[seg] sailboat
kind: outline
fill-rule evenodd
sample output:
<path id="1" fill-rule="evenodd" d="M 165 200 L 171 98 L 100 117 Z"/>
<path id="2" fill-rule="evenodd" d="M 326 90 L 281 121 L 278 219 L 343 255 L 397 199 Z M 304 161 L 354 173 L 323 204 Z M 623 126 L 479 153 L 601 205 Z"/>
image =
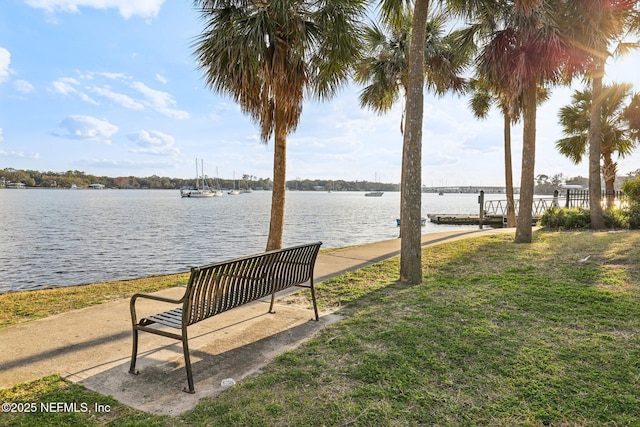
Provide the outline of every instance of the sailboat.
<path id="1" fill-rule="evenodd" d="M 239 195 L 240 193 L 240 191 L 236 189 L 235 170 L 234 172 L 234 177 L 233 181 L 234 183 L 234 187 L 233 189 L 228 191 L 227 193 L 230 195 Z"/>
<path id="2" fill-rule="evenodd" d="M 181 189 L 180 192 L 181 197 L 186 198 L 208 198 L 218 196 L 222 196 L 222 191 L 215 191 L 207 184 L 203 169 L 203 162 L 201 159 L 201 169 L 202 175 L 198 175 L 198 163 L 196 158 L 196 184 L 195 188 Z"/>
<path id="3" fill-rule="evenodd" d="M 384 193 L 384 192 L 380 190 L 378 190 L 374 191 L 365 193 L 365 197 L 381 197 Z M 378 182 L 378 177 L 376 172 L 375 177 L 375 182 Z"/>

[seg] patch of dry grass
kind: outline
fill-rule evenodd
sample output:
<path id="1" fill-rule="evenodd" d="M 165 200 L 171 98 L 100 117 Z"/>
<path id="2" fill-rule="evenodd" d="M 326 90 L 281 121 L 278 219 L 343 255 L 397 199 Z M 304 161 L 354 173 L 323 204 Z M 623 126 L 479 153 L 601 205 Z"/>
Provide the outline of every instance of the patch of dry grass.
<path id="1" fill-rule="evenodd" d="M 164 276 L 154 276 L 130 280 L 107 282 L 82 286 L 63 287 L 39 290 L 16 292 L 0 294 L 0 328 L 13 324 L 29 321 L 50 316 L 68 311 L 132 296 L 135 292 L 152 292 L 176 286 L 186 285 L 189 273 Z"/>

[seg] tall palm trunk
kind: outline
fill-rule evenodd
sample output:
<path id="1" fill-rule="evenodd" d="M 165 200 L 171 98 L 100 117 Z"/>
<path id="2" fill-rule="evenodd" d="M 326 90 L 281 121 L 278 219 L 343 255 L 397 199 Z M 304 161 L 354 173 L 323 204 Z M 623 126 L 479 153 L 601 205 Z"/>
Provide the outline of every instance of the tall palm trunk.
<path id="1" fill-rule="evenodd" d="M 601 199 L 601 174 L 600 167 L 602 144 L 602 118 L 601 114 L 603 98 L 602 94 L 603 84 L 602 82 L 604 74 L 604 58 L 596 58 L 596 65 L 592 80 L 592 102 L 590 119 L 589 138 L 589 196 L 590 218 L 590 227 L 593 229 L 600 229 L 604 228 L 604 216 Z"/>
<path id="2" fill-rule="evenodd" d="M 424 86 L 424 54 L 426 27 L 429 8 L 429 0 L 416 0 L 413 13 L 412 32 L 408 62 L 408 67 L 405 128 L 403 147 L 401 195 L 401 243 L 400 282 L 414 284 L 421 283 L 422 279 L 421 246 L 421 187 L 422 137 Z"/>
<path id="3" fill-rule="evenodd" d="M 284 115 L 280 108 L 276 105 L 275 133 L 274 152 L 274 172 L 270 222 L 269 235 L 266 250 L 268 251 L 282 248 L 284 222 L 286 185 L 286 143 L 287 129 L 284 120 Z"/>
<path id="4" fill-rule="evenodd" d="M 515 205 L 513 185 L 512 159 L 511 146 L 511 119 L 507 109 L 503 110 L 504 124 L 504 145 L 505 167 L 505 179 L 507 203 L 507 227 L 515 227 L 516 225 Z"/>
<path id="5" fill-rule="evenodd" d="M 519 207 L 517 218 L 515 241 L 517 243 L 531 243 L 532 239 L 532 212 L 534 188 L 535 160 L 536 128 L 536 108 L 537 87 L 535 82 L 528 85 L 523 94 L 523 139 L 522 162 Z"/>
<path id="6" fill-rule="evenodd" d="M 614 193 L 615 189 L 615 180 L 617 173 L 617 165 L 612 159 L 612 154 L 611 150 L 605 150 L 602 150 L 603 166 L 602 164 L 603 176 L 605 185 L 606 201 L 606 207 L 612 207 L 615 201 Z"/>

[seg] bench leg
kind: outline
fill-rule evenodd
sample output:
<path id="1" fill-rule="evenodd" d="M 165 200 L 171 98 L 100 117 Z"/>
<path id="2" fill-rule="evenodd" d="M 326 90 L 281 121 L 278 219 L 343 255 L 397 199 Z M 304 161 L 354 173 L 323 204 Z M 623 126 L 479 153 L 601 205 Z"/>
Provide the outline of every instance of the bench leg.
<path id="1" fill-rule="evenodd" d="M 271 298 L 271 300 L 269 310 L 268 312 L 272 314 L 276 313 L 273 310 L 275 298 L 275 293 L 272 293 Z"/>
<path id="2" fill-rule="evenodd" d="M 186 335 L 186 331 L 184 331 L 182 340 L 184 357 L 185 361 L 185 366 L 187 374 L 188 384 L 188 389 L 182 389 L 184 391 L 191 394 L 195 393 L 193 377 L 192 372 L 189 352 L 187 336 Z"/>
<path id="3" fill-rule="evenodd" d="M 313 283 L 313 279 L 311 279 L 310 286 L 311 293 L 314 311 L 315 316 L 315 320 L 318 321 L 319 319 L 317 304 L 316 300 L 315 291 Z"/>
<path id="4" fill-rule="evenodd" d="M 138 331 L 134 326 L 133 333 L 133 345 L 130 366 L 129 373 L 137 375 L 139 373 L 135 369 L 136 362 L 137 358 L 138 346 Z"/>

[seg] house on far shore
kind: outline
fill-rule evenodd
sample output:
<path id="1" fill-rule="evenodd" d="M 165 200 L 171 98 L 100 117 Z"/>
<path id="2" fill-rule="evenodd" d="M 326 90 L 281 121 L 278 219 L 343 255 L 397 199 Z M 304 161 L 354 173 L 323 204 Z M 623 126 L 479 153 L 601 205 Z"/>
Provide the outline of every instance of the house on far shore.
<path id="1" fill-rule="evenodd" d="M 6 182 L 5 184 L 5 188 L 10 189 L 25 189 L 26 187 L 26 185 L 24 183 L 20 182 Z"/>
<path id="2" fill-rule="evenodd" d="M 93 183 L 95 184 L 91 184 L 87 187 L 90 189 L 104 189 L 105 187 L 105 185 L 97 183 Z"/>

